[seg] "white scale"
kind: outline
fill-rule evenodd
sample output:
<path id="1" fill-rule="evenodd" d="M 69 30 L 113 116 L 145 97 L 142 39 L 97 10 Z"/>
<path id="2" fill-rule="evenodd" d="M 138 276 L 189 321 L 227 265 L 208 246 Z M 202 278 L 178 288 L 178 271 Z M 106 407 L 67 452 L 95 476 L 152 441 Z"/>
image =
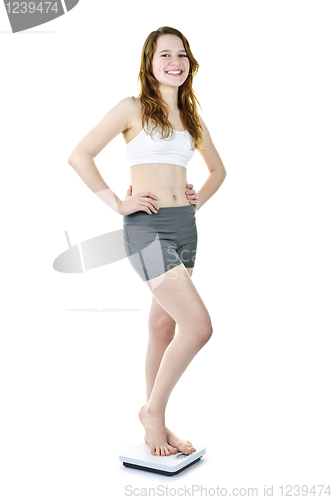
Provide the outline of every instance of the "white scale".
<path id="1" fill-rule="evenodd" d="M 158 456 L 152 455 L 147 443 L 143 443 L 119 455 L 119 460 L 122 461 L 124 466 L 131 468 L 155 473 L 170 476 L 177 474 L 197 463 L 206 452 L 205 447 L 196 447 L 196 451 L 188 455 L 186 455 L 180 452 L 166 456 Z"/>

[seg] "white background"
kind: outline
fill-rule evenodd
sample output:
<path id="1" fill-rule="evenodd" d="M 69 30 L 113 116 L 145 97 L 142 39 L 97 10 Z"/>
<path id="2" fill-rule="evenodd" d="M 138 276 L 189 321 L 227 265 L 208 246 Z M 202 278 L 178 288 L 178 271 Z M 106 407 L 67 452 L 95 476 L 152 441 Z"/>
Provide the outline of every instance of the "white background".
<path id="1" fill-rule="evenodd" d="M 274 497 L 280 496 L 279 485 L 327 485 L 332 479 L 332 131 L 332 43 L 332 1 L 222 1 L 114 2 L 82 0 L 71 12 L 45 25 L 12 35 L 3 3 L 0 7 L 1 81 L 1 146 L 2 294 L 0 370 L 1 494 L 2 499 L 93 499 L 126 498 L 125 488 L 190 487 L 196 484 L 206 488 L 257 488 L 261 498 L 264 486 L 274 485 Z M 184 32 L 201 67 L 193 85 L 202 107 L 202 114 L 229 175 L 219 191 L 197 213 L 199 244 L 193 281 L 211 314 L 214 336 L 192 362 L 171 395 L 166 414 L 167 425 L 180 436 L 207 447 L 207 456 L 191 469 L 172 478 L 126 469 L 118 460 L 118 453 L 143 442 L 143 429 L 136 414 L 145 401 L 144 361 L 151 293 L 125 260 L 80 275 L 55 272 L 52 261 L 67 248 L 66 230 L 73 244 L 122 227 L 122 219 L 87 188 L 66 161 L 77 143 L 124 97 L 138 94 L 137 80 L 142 46 L 149 33 L 167 24 Z M 119 136 L 95 159 L 102 176 L 119 197 L 124 198 L 130 181 L 123 138 Z M 197 152 L 188 168 L 188 180 L 198 190 L 209 173 Z"/>

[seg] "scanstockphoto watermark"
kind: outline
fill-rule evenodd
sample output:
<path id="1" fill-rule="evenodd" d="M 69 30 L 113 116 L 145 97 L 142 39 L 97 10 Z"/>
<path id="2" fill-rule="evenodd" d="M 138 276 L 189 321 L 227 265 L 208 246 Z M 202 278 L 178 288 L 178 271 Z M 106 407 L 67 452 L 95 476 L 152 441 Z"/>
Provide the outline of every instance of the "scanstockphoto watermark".
<path id="1" fill-rule="evenodd" d="M 259 492 L 258 488 L 234 488 L 230 489 L 217 486 L 213 487 L 205 487 L 202 485 L 196 485 L 177 487 L 171 487 L 167 485 L 159 485 L 156 487 L 142 488 L 134 487 L 131 485 L 125 485 L 125 496 L 145 496 L 152 497 L 157 496 L 164 497 L 162 496 L 171 497 L 186 496 L 190 497 L 201 496 L 212 497 L 216 496 L 221 497 L 231 496 L 252 497 L 259 497 Z"/>
<path id="2" fill-rule="evenodd" d="M 125 496 L 132 496 L 136 497 L 140 496 L 151 497 L 156 496 L 179 497 L 194 497 L 198 496 L 203 497 L 259 497 L 290 497 L 329 498 L 332 494 L 331 489 L 331 485 L 293 485 L 287 484 L 285 485 L 263 485 L 260 487 L 239 487 L 230 488 L 217 486 L 213 487 L 206 487 L 202 485 L 195 485 L 179 487 L 178 488 L 165 485 L 158 485 L 157 487 L 141 488 L 130 485 L 125 485 Z"/>
<path id="3" fill-rule="evenodd" d="M 79 2 L 79 0 L 54 0 L 50 1 L 40 0 L 20 1 L 4 0 L 4 4 L 6 9 L 7 14 L 13 33 L 15 33 L 29 29 L 49 22 L 67 13 L 75 7 Z"/>

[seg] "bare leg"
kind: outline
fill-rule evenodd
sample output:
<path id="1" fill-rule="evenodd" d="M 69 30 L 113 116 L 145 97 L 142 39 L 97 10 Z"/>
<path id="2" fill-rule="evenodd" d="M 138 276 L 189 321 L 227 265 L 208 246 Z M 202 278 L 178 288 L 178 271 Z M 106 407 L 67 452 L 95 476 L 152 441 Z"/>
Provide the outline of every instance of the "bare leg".
<path id="1" fill-rule="evenodd" d="M 147 402 L 149 399 L 162 358 L 167 347 L 175 336 L 176 324 L 175 320 L 162 308 L 152 294 L 152 300 L 148 323 L 149 333 L 149 337 L 146 358 L 145 370 L 146 378 L 146 388 Z M 167 441 L 171 446 L 176 448 L 178 452 L 189 454 L 195 451 L 195 449 L 190 441 L 181 439 L 177 436 L 166 426 L 166 433 Z M 193 268 L 186 268 L 189 275 L 192 276 Z"/>
<path id="2" fill-rule="evenodd" d="M 164 274 L 162 282 L 157 278 L 146 282 L 150 288 L 155 298 L 161 306 L 175 321 L 178 325 L 178 333 L 169 344 L 164 353 L 149 400 L 140 410 L 139 417 L 146 431 L 146 440 L 153 454 L 170 455 L 165 428 L 165 411 L 168 399 L 175 385 L 193 358 L 211 337 L 212 329 L 210 318 L 207 310 L 183 264 L 182 264 Z"/>
<path id="3" fill-rule="evenodd" d="M 161 306 L 156 300 L 154 296 L 152 296 L 152 300 L 148 323 L 149 336 L 146 357 L 145 369 L 146 381 L 146 390 L 147 400 L 149 399 L 162 358 L 166 349 L 175 336 L 176 324 L 174 320 Z"/>

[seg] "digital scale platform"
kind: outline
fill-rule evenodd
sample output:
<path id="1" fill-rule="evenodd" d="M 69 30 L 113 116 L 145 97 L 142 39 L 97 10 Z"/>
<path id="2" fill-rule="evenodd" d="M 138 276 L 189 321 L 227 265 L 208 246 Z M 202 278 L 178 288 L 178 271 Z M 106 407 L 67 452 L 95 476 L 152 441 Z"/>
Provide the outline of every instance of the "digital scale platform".
<path id="1" fill-rule="evenodd" d="M 143 443 L 119 455 L 119 460 L 122 461 L 125 467 L 136 469 L 168 476 L 176 475 L 186 469 L 198 462 L 206 452 L 205 447 L 196 447 L 196 451 L 188 455 L 186 455 L 180 452 L 166 456 L 158 456 L 152 455 L 147 443 Z"/>

